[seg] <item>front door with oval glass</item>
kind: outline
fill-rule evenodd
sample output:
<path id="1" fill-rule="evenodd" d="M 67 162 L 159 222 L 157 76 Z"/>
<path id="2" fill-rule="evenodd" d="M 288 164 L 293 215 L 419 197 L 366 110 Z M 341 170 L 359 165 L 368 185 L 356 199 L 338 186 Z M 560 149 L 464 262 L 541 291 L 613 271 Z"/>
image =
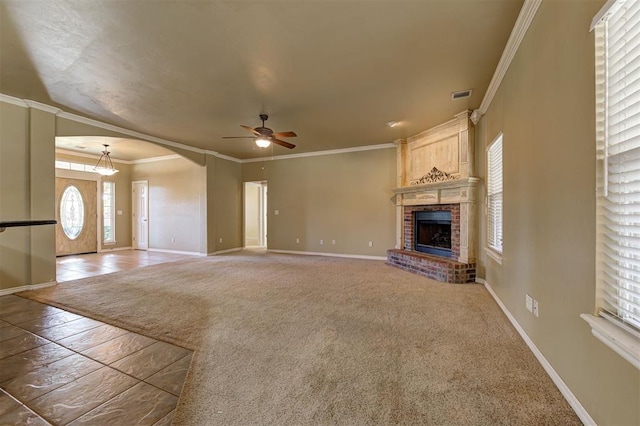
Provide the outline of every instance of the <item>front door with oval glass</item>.
<path id="1" fill-rule="evenodd" d="M 97 182 L 85 180 L 61 178 L 56 178 L 56 218 L 58 222 L 56 226 L 56 256 L 97 252 Z"/>

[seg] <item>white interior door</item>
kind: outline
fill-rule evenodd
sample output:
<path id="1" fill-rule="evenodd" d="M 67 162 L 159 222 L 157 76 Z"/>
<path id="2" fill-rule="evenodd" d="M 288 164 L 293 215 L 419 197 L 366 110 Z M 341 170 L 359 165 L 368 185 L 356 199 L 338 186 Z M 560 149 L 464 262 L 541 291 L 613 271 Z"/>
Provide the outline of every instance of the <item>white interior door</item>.
<path id="1" fill-rule="evenodd" d="M 132 240 L 132 245 L 134 249 L 147 250 L 148 246 L 149 224 L 148 219 L 148 206 L 149 202 L 148 195 L 148 181 L 134 181 L 132 184 L 132 227 L 133 231 Z"/>

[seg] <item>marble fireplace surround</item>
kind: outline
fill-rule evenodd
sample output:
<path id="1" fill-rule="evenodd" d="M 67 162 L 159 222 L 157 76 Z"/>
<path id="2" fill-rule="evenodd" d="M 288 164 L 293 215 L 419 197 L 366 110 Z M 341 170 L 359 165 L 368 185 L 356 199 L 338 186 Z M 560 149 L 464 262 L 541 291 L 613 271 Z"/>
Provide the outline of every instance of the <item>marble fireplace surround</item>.
<path id="1" fill-rule="evenodd" d="M 397 152 L 397 187 L 392 190 L 395 194 L 397 218 L 396 225 L 396 245 L 394 250 L 389 250 L 387 263 L 430 277 L 446 281 L 452 270 L 464 269 L 469 272 L 469 277 L 475 276 L 476 245 L 478 228 L 476 222 L 477 194 L 480 181 L 475 175 L 473 124 L 470 118 L 470 111 L 463 111 L 452 120 L 406 139 L 396 140 Z M 417 211 L 451 209 L 453 205 L 452 231 L 459 229 L 459 234 L 453 238 L 452 259 L 418 253 L 413 250 L 413 212 Z M 442 270 L 444 260 L 449 261 L 448 272 Z M 398 254 L 405 260 L 399 263 Z M 437 273 L 427 274 L 435 268 Z M 411 259 L 408 265 L 406 259 Z"/>

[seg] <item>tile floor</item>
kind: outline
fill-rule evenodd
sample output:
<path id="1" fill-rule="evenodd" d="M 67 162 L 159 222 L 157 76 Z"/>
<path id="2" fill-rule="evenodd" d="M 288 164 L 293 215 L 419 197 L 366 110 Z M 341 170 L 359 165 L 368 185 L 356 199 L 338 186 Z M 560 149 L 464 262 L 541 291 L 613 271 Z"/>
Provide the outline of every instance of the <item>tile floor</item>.
<path id="1" fill-rule="evenodd" d="M 191 351 L 50 306 L 12 295 L 0 297 L 0 425 L 123 425 L 127 424 L 170 425 L 192 357 Z M 185 259 L 191 256 L 131 251 L 58 258 L 58 281 L 77 279 L 147 265 Z"/>
<path id="2" fill-rule="evenodd" d="M 101 275 L 128 269 L 194 258 L 194 255 L 177 254 L 173 253 L 155 252 L 136 250 L 124 250 L 122 251 L 104 252 L 91 254 L 66 256 L 57 258 L 57 281 L 61 282 L 90 277 L 90 276 Z"/>

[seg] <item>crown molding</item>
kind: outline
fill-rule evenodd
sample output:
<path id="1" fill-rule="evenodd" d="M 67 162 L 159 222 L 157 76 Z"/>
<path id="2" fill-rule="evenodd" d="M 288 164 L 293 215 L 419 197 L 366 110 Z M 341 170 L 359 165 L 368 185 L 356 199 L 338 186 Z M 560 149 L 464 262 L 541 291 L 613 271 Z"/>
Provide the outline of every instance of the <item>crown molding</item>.
<path id="1" fill-rule="evenodd" d="M 127 165 L 140 164 L 154 162 L 171 160 L 178 159 L 184 159 L 184 157 L 178 154 L 171 154 L 169 155 L 161 156 L 145 158 L 136 160 L 124 160 L 111 157 L 111 158 L 114 163 L 129 164 Z M 55 152 L 59 154 L 69 155 L 84 158 L 88 158 L 96 160 L 100 159 L 101 156 L 94 154 L 83 153 L 81 152 L 56 148 Z"/>
<path id="2" fill-rule="evenodd" d="M 144 159 L 132 160 L 128 162 L 131 164 L 140 164 L 154 162 L 171 160 L 178 159 L 185 159 L 184 157 L 178 154 L 171 154 L 169 155 L 161 156 L 145 158 Z"/>
<path id="3" fill-rule="evenodd" d="M 217 157 L 223 159 L 238 163 L 242 163 L 246 161 L 241 159 L 240 159 L 215 152 L 216 151 L 205 150 L 205 154 Z"/>
<path id="4" fill-rule="evenodd" d="M 0 102 L 3 102 L 11 104 L 25 108 L 29 107 L 27 103 L 23 100 L 19 98 L 14 97 L 0 93 Z"/>
<path id="5" fill-rule="evenodd" d="M 168 140 L 149 135 L 117 126 L 105 123 L 92 119 L 67 112 L 55 107 L 35 101 L 18 98 L 0 93 L 0 102 L 4 102 L 27 108 L 33 108 L 52 113 L 58 117 L 81 123 L 108 130 L 128 135 L 140 139 L 157 143 L 163 145 L 203 154 L 204 150 Z"/>
<path id="6" fill-rule="evenodd" d="M 58 117 L 135 137 L 135 138 L 189 151 L 213 156 L 238 163 L 247 163 L 289 159 L 318 156 L 340 154 L 381 149 L 395 148 L 396 144 L 390 143 L 321 151 L 247 159 L 240 159 L 213 151 L 205 150 L 138 132 L 67 112 L 55 107 L 29 100 L 25 100 L 0 93 L 0 102 L 4 102 L 27 108 L 34 108 L 53 113 Z M 115 162 L 126 164 L 133 164 L 141 162 L 161 161 L 176 158 L 173 155 L 133 161 L 111 159 Z M 99 158 L 99 156 L 61 149 L 55 149 L 58 153 L 90 158 Z"/>
<path id="7" fill-rule="evenodd" d="M 396 148 L 395 143 L 386 143 L 384 144 L 372 145 L 349 148 L 320 151 L 296 154 L 292 154 L 268 157 L 264 157 L 240 160 L 244 163 L 260 162 L 267 161 L 291 159 L 298 158 L 319 156 L 339 154 L 355 152 L 376 150 L 381 149 Z"/>
<path id="8" fill-rule="evenodd" d="M 542 1 L 543 0 L 525 0 L 521 10 L 504 50 L 484 97 L 479 109 L 480 115 L 484 115 L 488 109 L 519 47 Z"/>
<path id="9" fill-rule="evenodd" d="M 58 114 L 63 111 L 59 108 L 55 107 L 35 101 L 31 100 L 25 100 L 27 99 L 23 100 L 30 108 L 36 109 L 54 114 L 54 115 L 58 115 Z"/>
<path id="10" fill-rule="evenodd" d="M 186 150 L 198 153 L 203 154 L 204 150 L 179 143 L 160 138 L 106 123 L 63 111 L 57 114 L 58 117 L 81 123 L 108 130 L 128 135 L 140 139 L 157 143 L 163 145 Z"/>

